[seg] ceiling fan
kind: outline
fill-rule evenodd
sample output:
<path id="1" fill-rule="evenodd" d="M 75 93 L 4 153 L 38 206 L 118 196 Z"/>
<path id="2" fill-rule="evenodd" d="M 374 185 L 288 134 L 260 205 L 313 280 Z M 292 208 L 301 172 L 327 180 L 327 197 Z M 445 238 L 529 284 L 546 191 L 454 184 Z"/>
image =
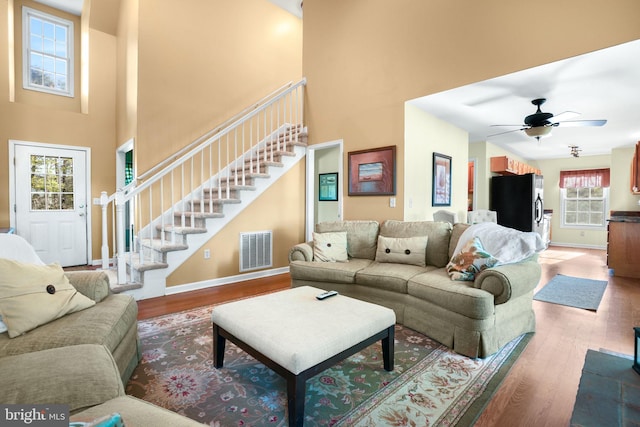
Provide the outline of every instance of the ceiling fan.
<path id="1" fill-rule="evenodd" d="M 567 146 L 570 148 L 570 154 L 574 157 L 579 157 L 579 153 L 582 151 L 578 146 L 574 145 Z"/>
<path id="2" fill-rule="evenodd" d="M 530 102 L 537 107 L 536 113 L 524 117 L 524 124 L 512 125 L 490 125 L 493 126 L 518 126 L 519 129 L 512 130 L 491 135 L 488 136 L 490 137 L 512 132 L 523 131 L 529 136 L 535 138 L 539 141 L 543 137 L 550 135 L 552 129 L 559 126 L 566 127 L 589 126 L 603 126 L 608 120 L 562 120 L 577 116 L 579 113 L 568 111 L 555 115 L 551 113 L 541 111 L 541 106 L 546 102 L 546 98 L 536 98 Z"/>

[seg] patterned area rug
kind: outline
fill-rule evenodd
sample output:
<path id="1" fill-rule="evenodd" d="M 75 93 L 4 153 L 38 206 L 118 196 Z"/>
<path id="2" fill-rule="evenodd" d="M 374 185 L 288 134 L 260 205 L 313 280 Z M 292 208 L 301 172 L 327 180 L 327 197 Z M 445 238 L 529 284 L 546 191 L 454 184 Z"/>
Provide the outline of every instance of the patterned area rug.
<path id="1" fill-rule="evenodd" d="M 395 368 L 393 372 L 383 370 L 381 346 L 379 342 L 306 381 L 305 426 L 333 426 L 410 425 L 429 426 L 472 425 L 530 338 L 527 334 L 511 342 L 500 351 L 486 359 L 471 359 L 457 354 L 425 336 L 397 324 L 395 341 Z M 211 426 L 286 426 L 286 383 L 282 378 L 231 343 L 227 342 L 224 368 L 216 370 L 212 362 L 212 328 L 210 320 L 211 306 L 139 322 L 139 330 L 143 351 L 143 361 L 136 369 L 126 387 L 126 392 Z"/>

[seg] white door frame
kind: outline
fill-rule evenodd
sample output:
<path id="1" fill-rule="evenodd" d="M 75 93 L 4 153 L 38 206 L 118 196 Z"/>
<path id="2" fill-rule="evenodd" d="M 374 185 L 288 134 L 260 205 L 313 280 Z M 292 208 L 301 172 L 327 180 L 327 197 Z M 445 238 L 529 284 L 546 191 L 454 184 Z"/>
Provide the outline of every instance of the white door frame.
<path id="1" fill-rule="evenodd" d="M 8 169 L 9 173 L 9 195 L 10 217 L 10 227 L 16 228 L 16 197 L 15 166 L 15 146 L 22 145 L 62 150 L 71 150 L 84 152 L 86 162 L 86 174 L 85 178 L 86 186 L 86 193 L 85 198 L 87 207 L 86 212 L 87 259 L 90 264 L 93 264 L 92 249 L 92 228 L 91 189 L 91 148 L 78 146 L 62 145 L 28 141 L 16 140 L 9 140 L 9 155 L 8 159 L 9 165 Z"/>
<path id="2" fill-rule="evenodd" d="M 134 138 L 131 138 L 119 147 L 117 148 L 116 153 L 116 188 L 119 189 L 125 187 L 125 180 L 126 180 L 124 171 L 125 167 L 125 161 L 126 153 L 134 149 Z"/>
<path id="3" fill-rule="evenodd" d="M 473 163 L 474 165 L 474 169 L 473 167 L 474 172 L 473 181 L 473 189 L 472 202 L 473 210 L 477 210 L 478 209 L 477 200 L 477 189 L 478 185 L 477 180 L 478 173 L 477 171 L 478 165 L 477 158 L 473 157 L 474 158 L 469 158 L 468 161 Z M 487 208 L 488 210 L 488 205 Z"/>
<path id="4" fill-rule="evenodd" d="M 306 221 L 305 232 L 306 240 L 309 241 L 313 239 L 313 233 L 315 225 L 315 201 L 317 197 L 315 186 L 315 156 L 316 150 L 321 150 L 338 147 L 339 148 L 338 181 L 338 208 L 339 218 L 343 220 L 343 184 L 344 176 L 343 159 L 344 155 L 343 146 L 343 139 L 323 143 L 307 146 L 306 161 Z"/>

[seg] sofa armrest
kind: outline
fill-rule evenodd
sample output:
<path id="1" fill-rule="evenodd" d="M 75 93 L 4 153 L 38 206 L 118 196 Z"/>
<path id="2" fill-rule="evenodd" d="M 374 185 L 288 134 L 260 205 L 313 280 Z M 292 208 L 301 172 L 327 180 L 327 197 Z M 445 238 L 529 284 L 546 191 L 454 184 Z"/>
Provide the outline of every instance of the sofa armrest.
<path id="1" fill-rule="evenodd" d="M 541 275 L 541 267 L 538 261 L 538 255 L 536 254 L 518 263 L 501 265 L 484 270 L 477 276 L 474 282 L 474 287 L 487 291 L 494 295 L 494 302 L 496 305 L 501 304 L 530 292 L 538 285 Z"/>
<path id="2" fill-rule="evenodd" d="M 69 271 L 65 273 L 70 283 L 75 287 L 77 291 L 96 302 L 96 303 L 101 301 L 109 295 L 110 291 L 109 279 L 107 275 L 104 271 Z"/>
<path id="3" fill-rule="evenodd" d="M 0 358 L 0 376 L 2 383 L 0 390 L 0 402 L 7 404 L 68 404 L 71 413 L 99 404 L 116 397 L 124 395 L 124 389 L 116 363 L 108 349 L 101 345 L 89 344 L 55 348 Z"/>
<path id="4" fill-rule="evenodd" d="M 309 241 L 295 245 L 294 247 L 290 249 L 289 254 L 289 262 L 296 261 L 313 261 L 313 242 Z"/>

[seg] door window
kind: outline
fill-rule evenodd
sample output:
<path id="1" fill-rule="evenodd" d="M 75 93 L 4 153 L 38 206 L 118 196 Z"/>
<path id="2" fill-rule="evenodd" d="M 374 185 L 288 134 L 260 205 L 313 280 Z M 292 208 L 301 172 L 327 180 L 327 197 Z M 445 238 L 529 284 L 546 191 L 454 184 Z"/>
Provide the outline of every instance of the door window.
<path id="1" fill-rule="evenodd" d="M 74 197 L 73 159 L 69 157 L 37 155 L 30 155 L 31 173 L 31 211 L 75 210 Z"/>

